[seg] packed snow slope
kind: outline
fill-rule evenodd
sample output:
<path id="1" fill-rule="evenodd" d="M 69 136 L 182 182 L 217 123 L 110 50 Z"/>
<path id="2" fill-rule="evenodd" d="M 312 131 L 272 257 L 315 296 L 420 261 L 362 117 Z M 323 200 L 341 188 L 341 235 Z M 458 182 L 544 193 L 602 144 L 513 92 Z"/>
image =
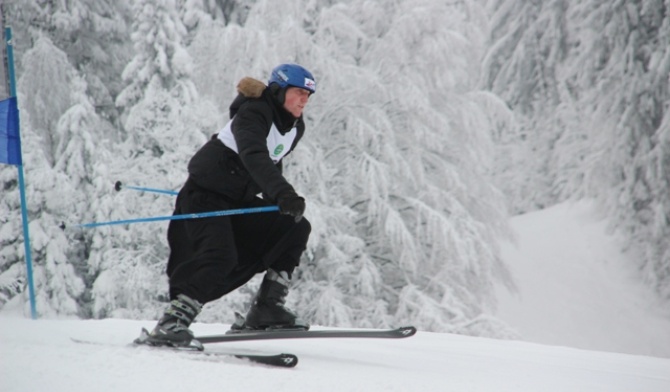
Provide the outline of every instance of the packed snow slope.
<path id="1" fill-rule="evenodd" d="M 225 357 L 206 357 L 196 354 L 129 346 L 129 342 L 138 334 L 141 327 L 152 325 L 152 321 L 104 320 L 32 320 L 4 315 L 0 318 L 0 390 L 5 392 L 46 391 L 54 392 L 159 391 L 270 391 L 274 392 L 319 391 L 480 391 L 501 392 L 597 391 L 670 392 L 670 359 L 558 347 L 530 343 L 421 332 L 410 338 L 399 340 L 365 340 L 343 339 L 291 340 L 216 344 L 206 346 L 211 351 L 239 351 L 269 353 L 290 352 L 299 356 L 299 364 L 293 369 L 274 368 Z M 211 334 L 227 330 L 226 325 L 194 324 L 196 334 Z M 72 337 L 91 341 L 97 344 L 75 343 Z"/>
<path id="2" fill-rule="evenodd" d="M 565 203 L 540 211 L 514 217 L 510 222 L 517 236 L 516 244 L 505 243 L 502 247 L 503 258 L 510 268 L 518 289 L 516 293 L 500 288 L 497 296 L 499 303 L 497 316 L 515 328 L 523 340 L 554 345 L 563 345 L 578 348 L 657 356 L 670 358 L 670 305 L 662 303 L 642 281 L 633 255 L 621 253 L 622 242 L 616 235 L 608 234 L 605 217 L 598 215 L 596 206 L 587 200 L 575 203 Z"/>

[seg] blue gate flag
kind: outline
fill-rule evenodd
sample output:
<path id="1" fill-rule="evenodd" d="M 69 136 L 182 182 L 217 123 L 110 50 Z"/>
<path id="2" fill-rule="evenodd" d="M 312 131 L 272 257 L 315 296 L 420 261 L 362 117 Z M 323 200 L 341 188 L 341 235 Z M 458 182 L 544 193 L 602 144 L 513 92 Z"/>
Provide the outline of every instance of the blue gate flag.
<path id="1" fill-rule="evenodd" d="M 11 97 L 0 102 L 0 163 L 15 165 L 22 165 L 21 153 L 19 117 L 16 97 Z"/>

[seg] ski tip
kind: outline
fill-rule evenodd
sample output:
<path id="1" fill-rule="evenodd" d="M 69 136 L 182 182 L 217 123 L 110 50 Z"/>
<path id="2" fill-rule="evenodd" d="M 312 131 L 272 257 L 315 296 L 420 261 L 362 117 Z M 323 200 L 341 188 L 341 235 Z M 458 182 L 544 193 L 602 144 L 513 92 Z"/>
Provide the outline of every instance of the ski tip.
<path id="1" fill-rule="evenodd" d="M 415 327 L 411 326 L 404 326 L 406 327 L 401 327 L 397 329 L 398 332 L 402 338 L 412 336 L 416 334 L 417 330 Z"/>
<path id="2" fill-rule="evenodd" d="M 271 355 L 265 355 L 243 354 L 232 354 L 235 358 L 241 359 L 248 360 L 254 363 L 278 367 L 289 368 L 295 367 L 298 363 L 298 358 L 295 354 L 281 353 L 283 354 Z"/>
<path id="3" fill-rule="evenodd" d="M 279 357 L 281 361 L 285 364 L 286 367 L 295 367 L 298 363 L 298 357 L 295 355 L 291 354 L 281 353 Z"/>

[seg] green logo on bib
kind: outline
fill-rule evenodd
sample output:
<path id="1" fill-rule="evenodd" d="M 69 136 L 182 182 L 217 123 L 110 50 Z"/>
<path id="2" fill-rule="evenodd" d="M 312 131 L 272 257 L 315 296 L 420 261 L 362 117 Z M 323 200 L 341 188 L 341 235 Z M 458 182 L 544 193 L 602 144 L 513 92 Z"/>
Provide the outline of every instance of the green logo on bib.
<path id="1" fill-rule="evenodd" d="M 275 149 L 273 154 L 276 156 L 280 155 L 284 149 L 284 145 L 283 144 L 279 144 Z"/>

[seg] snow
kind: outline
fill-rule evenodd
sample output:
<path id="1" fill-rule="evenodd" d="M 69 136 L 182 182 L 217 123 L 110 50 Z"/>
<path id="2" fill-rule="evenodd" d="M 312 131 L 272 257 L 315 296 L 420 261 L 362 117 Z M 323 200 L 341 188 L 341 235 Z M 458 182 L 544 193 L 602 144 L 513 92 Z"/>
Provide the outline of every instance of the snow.
<path id="1" fill-rule="evenodd" d="M 197 354 L 131 347 L 129 343 L 143 327 L 154 326 L 152 320 L 31 320 L 6 312 L 0 313 L 0 388 L 3 392 L 28 391 L 74 392 L 81 391 L 273 391 L 534 391 L 595 391 L 670 392 L 669 318 L 639 281 L 627 257 L 618 252 L 616 237 L 607 234 L 602 220 L 594 214 L 594 206 L 588 203 L 559 205 L 543 211 L 514 218 L 511 223 L 518 235 L 518 245 L 504 244 L 503 254 L 512 269 L 519 291 L 513 295 L 499 289 L 500 306 L 499 317 L 513 325 L 528 342 L 499 340 L 442 333 L 418 332 L 416 336 L 402 340 L 358 339 L 329 339 L 244 342 L 207 345 L 211 352 L 292 353 L 300 357 L 297 367 L 290 369 L 273 368 L 226 357 L 207 357 Z M 192 327 L 197 336 L 224 332 L 229 325 L 197 323 Z M 89 344 L 73 342 L 72 338 L 93 342 Z"/>
<path id="2" fill-rule="evenodd" d="M 504 243 L 502 247 L 502 254 L 513 275 L 518 288 L 517 294 L 500 288 L 497 294 L 499 308 L 497 316 L 517 329 L 524 340 L 541 343 L 626 353 L 670 357 L 670 311 L 641 280 L 632 256 L 620 252 L 621 242 L 615 235 L 608 234 L 605 217 L 599 217 L 592 202 L 583 201 L 575 203 L 565 203 L 540 211 L 514 217 L 510 223 L 517 235 L 517 244 Z"/>
<path id="3" fill-rule="evenodd" d="M 299 356 L 299 364 L 293 369 L 272 368 L 235 359 L 219 358 L 213 360 L 194 354 L 129 347 L 128 341 L 151 322 L 120 320 L 27 320 L 4 316 L 0 325 L 2 367 L 0 376 L 2 391 L 97 391 L 224 391 L 229 390 L 252 391 L 570 391 L 670 391 L 670 359 L 591 351 L 518 342 L 423 332 L 404 340 L 351 339 L 271 341 L 208 345 L 210 351 L 240 350 L 271 353 L 290 352 Z M 228 326 L 209 324 L 195 324 L 194 329 L 197 334 L 219 333 Z M 73 342 L 70 337 L 93 341 L 101 344 L 85 344 Z"/>

